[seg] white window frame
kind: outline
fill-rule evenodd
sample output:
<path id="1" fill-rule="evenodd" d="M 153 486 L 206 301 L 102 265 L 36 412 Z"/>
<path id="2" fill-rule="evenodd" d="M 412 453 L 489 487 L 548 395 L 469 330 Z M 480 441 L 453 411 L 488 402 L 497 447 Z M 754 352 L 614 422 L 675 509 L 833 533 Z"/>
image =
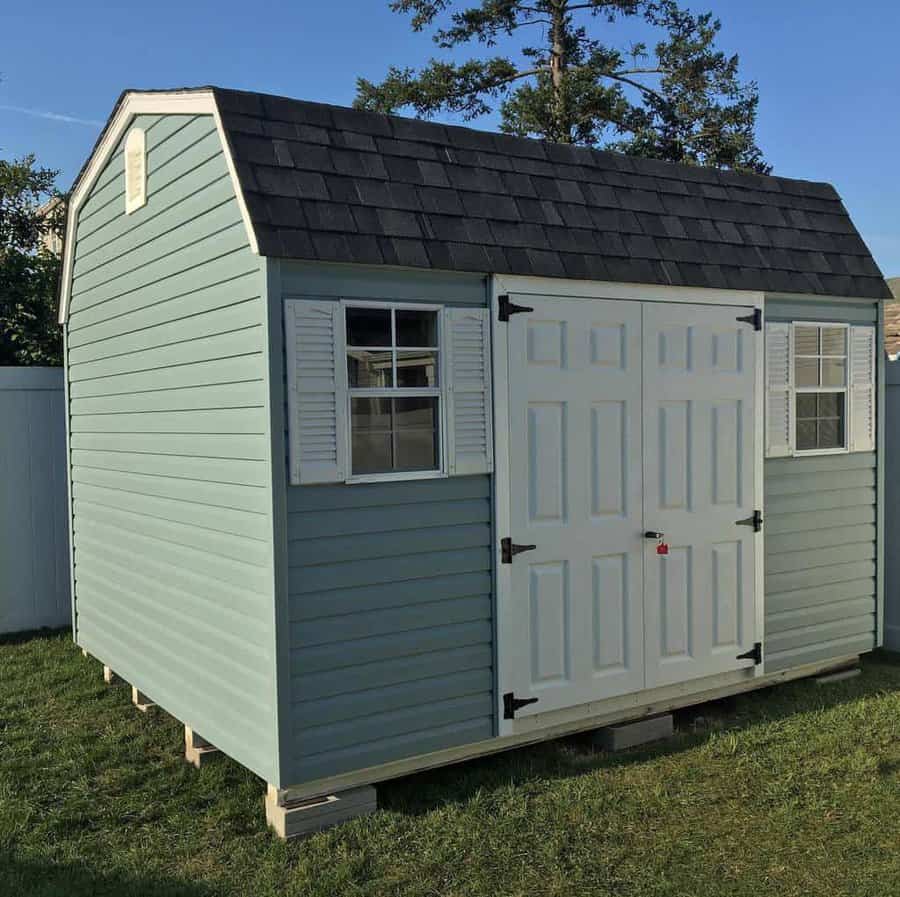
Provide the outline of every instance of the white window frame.
<path id="1" fill-rule="evenodd" d="M 789 354 L 790 364 L 790 444 L 793 455 L 800 457 L 826 455 L 838 455 L 850 453 L 851 416 L 852 412 L 849 381 L 851 372 L 851 338 L 850 325 L 846 323 L 814 321 L 791 321 L 789 338 L 790 342 Z M 845 332 L 845 354 L 841 356 L 816 355 L 818 359 L 843 357 L 845 361 L 845 381 L 843 387 L 797 387 L 796 382 L 796 370 L 795 331 L 797 327 L 814 327 L 822 329 L 839 329 Z M 801 394 L 822 394 L 825 393 L 844 393 L 843 447 L 837 448 L 798 449 L 797 444 L 797 396 Z"/>
<path id="2" fill-rule="evenodd" d="M 344 411 L 347 429 L 346 462 L 347 477 L 345 482 L 349 484 L 437 479 L 448 477 L 448 431 L 447 414 L 448 398 L 447 339 L 443 305 L 430 303 L 342 299 L 342 323 L 343 363 L 345 372 L 351 347 L 346 343 L 346 331 L 347 310 L 355 308 L 372 308 L 386 310 L 432 311 L 436 313 L 438 365 L 438 387 L 374 388 L 351 387 L 347 380 L 347 398 Z M 438 468 L 433 470 L 385 472 L 353 475 L 352 450 L 353 436 L 351 407 L 353 397 L 386 398 L 438 398 L 437 436 L 439 441 L 438 452 Z M 387 347 L 355 347 L 369 351 L 389 351 L 393 353 L 393 362 L 396 366 L 396 344 L 395 317 L 392 313 L 391 320 L 393 346 Z M 413 351 L 419 347 L 399 347 Z"/>

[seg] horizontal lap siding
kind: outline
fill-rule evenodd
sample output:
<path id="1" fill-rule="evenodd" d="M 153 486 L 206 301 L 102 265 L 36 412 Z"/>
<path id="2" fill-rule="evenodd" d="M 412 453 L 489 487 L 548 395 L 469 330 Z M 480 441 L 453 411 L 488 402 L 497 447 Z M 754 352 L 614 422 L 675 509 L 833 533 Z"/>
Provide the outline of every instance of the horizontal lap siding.
<path id="1" fill-rule="evenodd" d="M 122 151 L 116 151 L 79 214 L 70 318 L 67 333 L 77 641 L 86 649 L 241 763 L 273 781 L 276 775 L 271 482 L 262 278 L 259 259 L 251 253 L 212 117 L 208 116 L 153 116 L 135 120 L 147 130 L 148 203 L 126 217 Z"/>
<path id="2" fill-rule="evenodd" d="M 765 636 L 766 672 L 770 672 L 873 650 L 876 637 L 877 470 L 875 453 L 852 453 L 843 455 L 766 459 L 764 470 L 765 498 Z M 873 303 L 767 302 L 766 313 L 768 320 L 811 320 L 875 324 L 876 308 Z"/>
<path id="3" fill-rule="evenodd" d="M 475 476 L 396 483 L 289 487 L 287 499 L 290 641 L 290 720 L 288 768 L 283 769 L 282 781 L 299 783 L 490 738 L 494 733 L 491 477 Z M 482 279 L 383 270 L 282 264 L 282 288 L 285 296 L 342 297 L 438 302 L 461 305 L 484 305 L 486 291 Z"/>

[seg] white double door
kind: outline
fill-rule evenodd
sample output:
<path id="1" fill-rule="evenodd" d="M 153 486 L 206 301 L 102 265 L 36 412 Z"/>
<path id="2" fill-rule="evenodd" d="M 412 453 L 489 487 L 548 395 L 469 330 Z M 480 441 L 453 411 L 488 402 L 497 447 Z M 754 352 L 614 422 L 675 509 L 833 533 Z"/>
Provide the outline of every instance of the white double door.
<path id="1" fill-rule="evenodd" d="M 510 537 L 514 544 L 536 546 L 512 557 L 508 595 L 501 595 L 501 682 L 519 698 L 539 699 L 517 711 L 516 717 L 554 710 L 754 665 L 752 660 L 738 659 L 755 642 L 755 536 L 753 527 L 738 522 L 753 515 L 757 335 L 751 325 L 736 320 L 749 309 L 721 306 L 609 300 L 510 297 L 534 310 L 512 316 L 508 325 Z M 663 532 L 669 554 L 659 554 L 647 531 Z"/>

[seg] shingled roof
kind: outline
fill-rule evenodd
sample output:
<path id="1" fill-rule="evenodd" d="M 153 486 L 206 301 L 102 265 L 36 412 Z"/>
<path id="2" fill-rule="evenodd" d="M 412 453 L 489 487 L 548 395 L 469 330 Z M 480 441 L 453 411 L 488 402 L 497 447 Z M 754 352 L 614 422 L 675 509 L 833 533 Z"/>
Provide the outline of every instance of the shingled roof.
<path id="1" fill-rule="evenodd" d="M 262 254 L 281 258 L 396 265 L 449 270 L 883 299 L 890 295 L 881 273 L 833 187 L 827 184 L 686 166 L 273 96 L 213 88 Z"/>

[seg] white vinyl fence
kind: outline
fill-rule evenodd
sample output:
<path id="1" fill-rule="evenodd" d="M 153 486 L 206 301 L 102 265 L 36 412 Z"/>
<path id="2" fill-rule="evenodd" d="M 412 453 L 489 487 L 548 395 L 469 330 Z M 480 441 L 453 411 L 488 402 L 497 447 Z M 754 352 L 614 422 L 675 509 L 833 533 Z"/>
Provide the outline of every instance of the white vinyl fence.
<path id="1" fill-rule="evenodd" d="M 896 541 L 900 536 L 900 361 L 885 363 L 886 373 L 886 408 L 885 445 L 886 461 L 885 484 L 885 618 L 884 641 L 885 647 L 900 652 L 900 553 Z"/>
<path id="2" fill-rule="evenodd" d="M 69 626 L 71 619 L 68 544 L 65 431 L 64 375 L 62 368 L 38 367 L 0 367 L 0 634 L 47 627 Z"/>

